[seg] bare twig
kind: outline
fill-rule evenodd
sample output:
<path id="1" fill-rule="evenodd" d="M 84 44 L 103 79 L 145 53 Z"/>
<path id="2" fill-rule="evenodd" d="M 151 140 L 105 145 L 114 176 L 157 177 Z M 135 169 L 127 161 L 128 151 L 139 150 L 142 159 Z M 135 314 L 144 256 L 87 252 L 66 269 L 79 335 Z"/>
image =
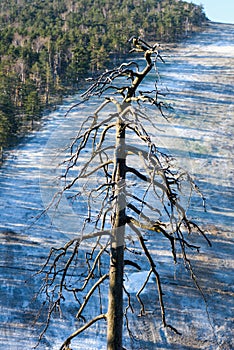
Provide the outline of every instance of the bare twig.
<path id="1" fill-rule="evenodd" d="M 95 323 L 100 320 L 105 319 L 105 320 L 107 319 L 107 315 L 105 314 L 101 314 L 95 317 L 77 330 L 73 333 L 66 339 L 62 345 L 59 350 L 67 350 L 67 349 L 70 344 L 71 340 L 78 336 L 81 333 L 87 329 Z"/>

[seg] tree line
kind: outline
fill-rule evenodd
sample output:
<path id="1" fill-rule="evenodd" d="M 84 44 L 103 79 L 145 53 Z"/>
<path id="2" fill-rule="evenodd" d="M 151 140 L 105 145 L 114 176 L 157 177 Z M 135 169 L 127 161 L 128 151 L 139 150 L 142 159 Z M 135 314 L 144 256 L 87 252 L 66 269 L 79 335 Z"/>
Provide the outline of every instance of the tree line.
<path id="1" fill-rule="evenodd" d="M 66 94 L 77 90 L 87 73 L 101 71 L 107 67 L 110 59 L 115 60 L 122 54 L 126 54 L 128 50 L 126 43 L 131 36 L 136 35 L 151 41 L 173 42 L 182 38 L 201 26 L 207 19 L 202 7 L 194 4 L 176 0 L 124 0 L 120 1 L 106 0 L 2 0 L 0 6 L 0 150 L 10 144 L 14 136 L 34 126 L 35 121 L 41 117 L 43 111 L 56 103 Z"/>

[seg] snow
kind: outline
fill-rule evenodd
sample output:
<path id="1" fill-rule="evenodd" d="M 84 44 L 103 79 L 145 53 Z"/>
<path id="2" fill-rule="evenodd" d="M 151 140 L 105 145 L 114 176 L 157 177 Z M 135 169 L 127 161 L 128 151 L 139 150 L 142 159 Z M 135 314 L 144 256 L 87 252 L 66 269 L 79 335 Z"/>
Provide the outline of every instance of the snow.
<path id="1" fill-rule="evenodd" d="M 125 287 L 131 294 L 135 313 L 128 312 L 129 322 L 135 338 L 129 339 L 125 324 L 124 333 L 124 340 L 126 349 L 170 349 L 187 350 L 194 349 L 229 350 L 234 348 L 233 339 L 233 198 L 233 69 L 234 65 L 233 50 L 234 25 L 211 24 L 210 28 L 172 49 L 166 65 L 162 67 L 162 90 L 167 85 L 171 93 L 166 97 L 174 107 L 176 116 L 169 124 L 162 119 L 157 119 L 158 132 L 157 139 L 162 149 L 179 157 L 180 165 L 190 170 L 207 199 L 207 213 L 200 209 L 200 199 L 192 200 L 189 214 L 206 228 L 213 246 L 209 248 L 201 237 L 194 237 L 201 247 L 200 255 L 190 254 L 207 302 L 206 304 L 185 270 L 181 261 L 174 266 L 170 253 L 170 248 L 165 240 L 157 235 L 147 234 L 147 243 L 155 259 L 157 268 L 161 276 L 168 321 L 182 332 L 182 337 L 162 328 L 155 279 L 151 276 L 148 286 L 142 294 L 147 313 L 145 317 L 137 317 L 140 308 L 134 296 L 143 283 L 148 273 L 149 267 L 139 256 L 135 261 L 142 266 L 142 271 L 128 270 L 125 276 Z M 76 95 L 66 101 L 63 105 L 44 119 L 41 130 L 28 136 L 20 146 L 9 152 L 7 160 L 0 170 L 0 267 L 0 349 L 32 349 L 35 345 L 42 325 L 33 323 L 38 310 L 41 306 L 41 299 L 33 299 L 39 288 L 38 279 L 32 277 L 43 263 L 51 246 L 57 246 L 72 236 L 82 221 L 86 208 L 82 198 L 79 210 L 73 208 L 64 195 L 61 200 L 61 212 L 52 211 L 45 215 L 41 216 L 42 211 L 48 204 L 60 185 L 57 180 L 61 170 L 54 165 L 62 158 L 67 140 L 74 136 L 81 119 L 77 109 L 64 121 L 64 115 L 69 107 L 78 100 Z M 64 339 L 80 325 L 71 315 L 74 314 L 73 305 L 70 300 L 64 311 L 63 318 L 55 317 L 44 339 L 38 349 L 51 350 L 57 349 Z M 105 349 L 105 323 L 96 323 L 74 342 L 72 348 L 82 350 Z M 97 298 L 93 299 L 87 313 L 91 316 L 98 312 Z M 153 83 L 153 77 L 149 77 L 149 85 Z M 139 186 L 135 186 L 133 191 L 140 191 Z M 47 152 L 53 150 L 54 158 Z M 95 101 L 87 107 L 96 106 Z M 185 192 L 184 200 L 189 201 Z M 104 306 L 107 298 L 104 294 Z M 86 113 L 82 108 L 82 116 Z"/>
<path id="2" fill-rule="evenodd" d="M 135 273 L 127 274 L 125 276 L 125 284 L 124 282 L 125 287 L 129 293 L 134 293 L 136 294 L 142 287 L 148 275 L 149 271 L 140 271 Z M 153 283 L 152 275 L 151 277 L 150 275 L 149 283 Z M 142 292 L 144 293 L 147 291 L 145 290 Z"/>

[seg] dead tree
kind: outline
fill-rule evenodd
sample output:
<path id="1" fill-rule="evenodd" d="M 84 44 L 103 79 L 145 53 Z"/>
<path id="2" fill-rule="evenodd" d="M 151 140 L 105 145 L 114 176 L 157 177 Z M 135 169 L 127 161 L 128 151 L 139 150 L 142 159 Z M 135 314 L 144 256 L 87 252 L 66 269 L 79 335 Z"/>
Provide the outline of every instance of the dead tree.
<path id="1" fill-rule="evenodd" d="M 137 294 L 141 309 L 140 314 L 144 315 L 145 307 L 140 295 L 146 286 L 151 275 L 155 275 L 163 325 L 178 333 L 177 329 L 166 321 L 163 294 L 160 276 L 146 240 L 147 232 L 153 231 L 165 237 L 170 244 L 172 255 L 176 264 L 178 250 L 182 254 L 185 265 L 198 289 L 199 286 L 188 256 L 188 250 L 199 251 L 199 247 L 190 242 L 189 235 L 194 232 L 202 235 L 210 243 L 203 230 L 186 216 L 186 209 L 180 204 L 180 192 L 183 182 L 189 183 L 191 191 L 199 192 L 188 173 L 181 169 L 176 169 L 169 156 L 160 151 L 147 129 L 146 124 L 155 131 L 154 116 L 147 114 L 143 106 L 148 105 L 164 119 L 168 105 L 164 103 L 156 83 L 154 91 L 143 91 L 139 89 L 145 77 L 156 65 L 159 60 L 163 61 L 157 44 L 152 46 L 133 36 L 130 40 L 132 47 L 131 52 L 143 53 L 145 63 L 141 69 L 135 61 L 122 64 L 117 68 L 105 72 L 93 80 L 90 88 L 81 96 L 85 101 L 94 96 L 104 98 L 92 116 L 87 117 L 70 146 L 70 156 L 62 163 L 65 169 L 61 179 L 64 189 L 52 199 L 51 205 L 57 205 L 60 197 L 80 183 L 87 198 L 87 214 L 81 230 L 77 229 L 77 236 L 59 248 L 52 248 L 45 263 L 38 273 L 44 275 L 41 291 L 46 294 L 49 306 L 48 317 L 40 338 L 45 334 L 54 311 L 61 310 L 67 293 L 72 294 L 77 304 L 77 319 L 83 322 L 82 326 L 65 339 L 59 350 L 69 350 L 72 340 L 96 322 L 102 320 L 107 320 L 107 350 L 118 350 L 123 348 L 122 335 L 124 313 L 123 292 L 128 294 L 128 308 L 132 308 L 130 295 L 124 286 L 124 267 L 129 265 L 139 270 L 141 266 L 135 260 L 136 253 L 133 243 L 137 242 L 149 265 L 149 271 L 144 283 Z M 101 305 L 101 312 L 90 320 L 86 320 L 84 313 L 91 297 L 96 293 L 102 294 L 102 287 L 109 279 L 108 307 Z M 83 280 L 80 286 L 76 280 L 73 284 L 69 276 L 80 275 L 77 267 L 79 263 L 78 254 L 83 244 L 90 240 L 93 245 L 91 251 L 86 253 L 87 272 L 82 275 Z M 130 190 L 133 181 L 141 184 L 141 190 L 136 193 Z M 83 180 L 92 179 L 88 188 Z M 83 153 L 88 148 L 92 150 L 83 157 Z M 72 199 L 77 199 L 80 193 L 74 193 Z M 126 251 L 130 252 L 131 259 L 125 257 Z M 106 255 L 109 260 L 109 264 L 100 265 L 107 260 Z M 96 179 L 102 179 L 101 184 L 95 182 Z M 129 141 L 134 138 L 134 145 Z M 71 108 L 79 107 L 79 103 Z"/>

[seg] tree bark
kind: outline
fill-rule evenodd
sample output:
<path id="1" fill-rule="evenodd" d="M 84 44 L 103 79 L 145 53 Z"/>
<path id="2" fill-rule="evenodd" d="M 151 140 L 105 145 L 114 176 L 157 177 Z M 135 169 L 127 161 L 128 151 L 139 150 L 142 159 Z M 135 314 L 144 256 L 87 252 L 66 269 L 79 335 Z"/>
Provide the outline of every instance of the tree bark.
<path id="1" fill-rule="evenodd" d="M 116 137 L 115 160 L 115 165 L 113 173 L 113 181 L 115 184 L 113 191 L 113 197 L 115 201 L 112 220 L 112 236 L 110 260 L 109 283 L 108 313 L 107 320 L 107 350 L 118 350 L 122 349 L 122 339 L 123 317 L 123 284 L 124 262 L 124 241 L 126 218 L 125 208 L 126 206 L 125 182 L 126 166 L 125 133 L 125 124 L 119 117 L 116 124 Z"/>

